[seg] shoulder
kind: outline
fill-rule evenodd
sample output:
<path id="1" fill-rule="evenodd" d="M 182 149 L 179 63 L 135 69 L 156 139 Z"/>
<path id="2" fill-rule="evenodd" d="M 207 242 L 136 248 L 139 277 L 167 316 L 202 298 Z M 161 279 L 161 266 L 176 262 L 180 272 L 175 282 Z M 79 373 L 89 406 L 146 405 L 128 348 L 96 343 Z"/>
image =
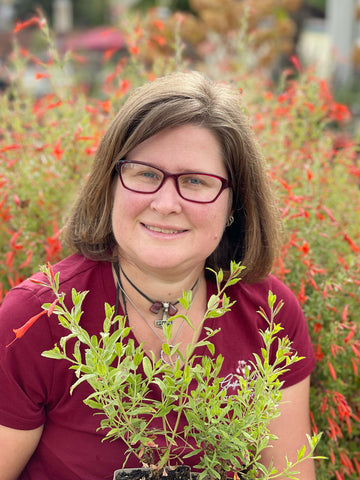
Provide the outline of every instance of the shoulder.
<path id="1" fill-rule="evenodd" d="M 262 296 L 271 292 L 276 295 L 280 299 L 286 299 L 293 300 L 297 301 L 294 294 L 288 286 L 286 285 L 279 279 L 273 275 L 269 275 L 261 281 L 257 283 L 246 283 L 238 282 L 237 286 L 244 291 L 253 294 L 258 294 Z"/>
<path id="2" fill-rule="evenodd" d="M 99 262 L 88 259 L 84 256 L 75 254 L 65 258 L 52 266 L 54 273 L 59 272 L 59 282 L 61 291 L 66 291 L 74 287 L 78 290 L 83 290 L 88 284 L 91 277 L 97 274 L 105 266 L 105 262 Z M 9 292 L 5 298 L 9 296 L 14 297 L 35 297 L 41 302 L 47 301 L 47 297 L 52 295 L 48 287 L 38 284 L 39 281 L 48 282 L 45 276 L 41 271 L 33 275 L 15 287 Z"/>
<path id="3" fill-rule="evenodd" d="M 60 290 L 65 291 L 73 287 L 80 290 L 87 286 L 91 279 L 93 277 L 99 274 L 104 267 L 106 268 L 107 262 L 95 261 L 89 259 L 81 255 L 75 254 L 68 257 L 54 265 L 53 268 L 54 273 L 59 273 L 59 278 Z M 18 286 L 20 287 L 18 288 L 34 290 L 34 284 L 31 280 L 44 280 L 44 275 L 40 272 L 34 275 Z M 49 289 L 46 287 L 40 287 L 37 291 L 37 295 L 42 296 Z"/>
<path id="4" fill-rule="evenodd" d="M 23 324 L 26 320 L 40 312 L 41 308 L 44 303 L 51 303 L 54 299 L 54 294 L 50 288 L 33 282 L 33 280 L 47 283 L 47 279 L 43 273 L 40 272 L 33 275 L 9 291 L 6 295 L 0 309 L 0 331 L 3 327 L 8 330 Z M 73 287 L 78 291 L 86 291 L 91 290 L 95 292 L 100 289 L 104 291 L 104 277 L 109 277 L 110 268 L 108 262 L 98 262 L 90 260 L 81 255 L 71 255 L 53 266 L 54 273 L 59 272 L 60 291 L 65 293 L 68 300 L 71 301 L 71 291 Z"/>
<path id="5" fill-rule="evenodd" d="M 271 310 L 269 304 L 269 294 L 276 296 L 275 305 L 282 303 L 282 307 L 276 317 L 275 322 L 280 323 L 283 328 L 283 332 L 291 338 L 294 338 L 301 330 L 305 336 L 307 329 L 307 323 L 303 312 L 298 300 L 292 290 L 279 279 L 273 275 L 269 275 L 261 281 L 256 283 L 247 283 L 240 281 L 236 284 L 228 288 L 225 293 L 229 296 L 230 301 L 234 303 L 226 317 L 237 323 L 241 322 L 243 328 L 254 329 L 262 329 L 266 328 L 266 322 L 258 312 L 264 310 L 269 319 L 271 315 Z M 211 294 L 216 292 L 216 286 L 207 284 Z"/>
<path id="6" fill-rule="evenodd" d="M 276 322 L 281 324 L 287 333 L 295 331 L 300 325 L 305 325 L 306 323 L 302 309 L 293 291 L 279 279 L 273 275 L 269 275 L 263 280 L 256 284 L 242 284 L 243 290 L 249 296 L 254 296 L 258 302 L 258 307 L 262 307 L 269 316 L 272 313 L 269 305 L 269 296 L 271 295 L 275 296 L 275 306 L 281 302 L 282 306 L 276 318 Z"/>
<path id="7" fill-rule="evenodd" d="M 267 310 L 269 294 L 276 295 L 276 303 L 282 301 L 286 307 L 286 310 L 292 310 L 301 311 L 301 308 L 297 299 L 292 290 L 279 279 L 273 275 L 269 275 L 261 281 L 256 283 L 247 283 L 240 281 L 236 284 L 230 287 L 226 293 L 230 296 L 231 299 L 244 305 L 255 306 L 258 310 L 259 306 Z"/>

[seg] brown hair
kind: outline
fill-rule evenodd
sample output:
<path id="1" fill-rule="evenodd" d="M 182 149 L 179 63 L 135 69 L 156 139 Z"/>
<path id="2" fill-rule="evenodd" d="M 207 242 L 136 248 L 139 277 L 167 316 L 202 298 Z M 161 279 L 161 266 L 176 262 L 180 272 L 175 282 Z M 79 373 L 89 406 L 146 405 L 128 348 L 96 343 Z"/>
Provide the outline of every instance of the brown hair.
<path id="1" fill-rule="evenodd" d="M 278 250 L 281 230 L 278 210 L 269 183 L 265 163 L 243 109 L 239 93 L 228 85 L 215 83 L 198 72 L 178 72 L 159 78 L 136 89 L 121 108 L 101 140 L 89 175 L 82 189 L 64 229 L 64 241 L 73 249 L 94 260 L 114 260 L 113 254 L 116 244 L 112 230 L 111 215 L 113 200 L 113 185 L 116 162 L 144 140 L 164 129 L 191 123 L 207 128 L 215 134 L 221 145 L 224 160 L 232 186 L 233 211 L 234 223 L 226 229 L 217 248 L 207 260 L 206 265 L 214 269 L 229 270 L 230 260 L 241 261 L 245 267 L 243 279 L 248 282 L 258 281 L 269 273 Z"/>

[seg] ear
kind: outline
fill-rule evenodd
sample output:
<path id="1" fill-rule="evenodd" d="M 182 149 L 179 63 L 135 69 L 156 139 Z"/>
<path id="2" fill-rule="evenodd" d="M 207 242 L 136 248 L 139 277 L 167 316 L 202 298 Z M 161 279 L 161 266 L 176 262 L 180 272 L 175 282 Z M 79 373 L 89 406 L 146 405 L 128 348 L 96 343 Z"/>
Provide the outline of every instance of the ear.
<path id="1" fill-rule="evenodd" d="M 232 208 L 232 204 L 230 205 L 229 203 L 228 209 L 226 215 L 226 219 L 228 219 L 234 215 L 234 211 L 236 211 Z"/>
<path id="2" fill-rule="evenodd" d="M 230 187 L 229 192 L 228 202 L 227 209 L 227 214 L 226 218 L 228 218 L 234 214 L 233 202 L 234 200 L 234 193 L 232 189 Z"/>

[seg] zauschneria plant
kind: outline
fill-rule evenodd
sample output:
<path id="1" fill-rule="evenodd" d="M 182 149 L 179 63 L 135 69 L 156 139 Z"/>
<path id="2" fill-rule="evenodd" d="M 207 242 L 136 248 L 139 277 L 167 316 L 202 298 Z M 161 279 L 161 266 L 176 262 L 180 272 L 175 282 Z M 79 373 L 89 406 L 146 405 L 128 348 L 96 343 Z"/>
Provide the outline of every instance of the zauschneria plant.
<path id="1" fill-rule="evenodd" d="M 277 334 L 283 329 L 274 319 L 284 304 L 281 300 L 276 304 L 276 296 L 270 290 L 268 300 L 271 314 L 269 319 L 261 306 L 258 312 L 268 323 L 266 330 L 260 332 L 264 345 L 260 355 L 254 354 L 253 367 L 238 377 L 239 387 L 237 395 L 228 395 L 220 388 L 223 357 L 215 354 L 211 338 L 220 331 L 204 326 L 205 319 L 223 316 L 233 304 L 225 293 L 226 288 L 239 281 L 243 266 L 231 261 L 229 277 L 225 280 L 222 271 L 216 272 L 217 293 L 209 299 L 206 312 L 200 326 L 196 330 L 189 318 L 180 315 L 194 330 L 193 340 L 182 355 L 177 346 L 170 345 L 171 325 L 163 327 L 165 339 L 163 350 L 170 360 L 168 364 L 146 355 L 142 344 L 137 347 L 129 336 L 130 330 L 124 316 L 114 316 L 114 308 L 105 303 L 105 319 L 99 336 L 90 336 L 80 324 L 83 301 L 88 292 L 72 291 L 73 308 L 67 309 L 64 293 L 59 292 L 59 273 L 53 274 L 51 266 L 41 267 L 49 282 L 42 284 L 52 289 L 56 297 L 55 303 L 42 305 L 45 311 L 52 310 L 63 327 L 70 332 L 51 350 L 43 352 L 44 356 L 68 361 L 77 378 L 70 392 L 82 382 L 87 381 L 94 391 L 83 402 L 103 415 L 100 428 L 106 432 L 104 438 L 113 439 L 121 438 L 127 445 L 127 456 L 122 467 L 126 466 L 129 455 L 133 452 L 143 465 L 148 465 L 158 473 L 165 467 L 181 465 L 188 457 L 199 455 L 200 459 L 196 467 L 200 471 L 199 480 L 207 475 L 212 479 L 223 479 L 230 475 L 245 479 L 273 479 L 283 476 L 295 479 L 298 464 L 312 456 L 321 435 L 308 436 L 309 454 L 303 445 L 295 462 L 287 461 L 283 472 L 279 472 L 271 464 L 267 469 L 261 462 L 261 453 L 275 437 L 268 429 L 269 421 L 278 416 L 282 382 L 279 377 L 289 366 L 302 358 L 291 350 L 291 343 L 287 337 L 281 339 Z M 161 392 L 161 400 L 155 400 L 149 397 L 150 388 L 156 384 Z M 192 292 L 185 292 L 180 301 L 186 310 L 191 302 Z M 195 349 L 204 346 L 208 348 L 210 356 L 198 356 Z M 276 361 L 270 363 L 270 350 L 277 343 Z M 186 416 L 187 426 L 183 429 L 179 427 L 181 414 Z M 169 422 L 166 415 L 171 411 L 176 412 L 175 422 Z M 203 325 L 206 332 L 205 338 L 196 340 Z"/>

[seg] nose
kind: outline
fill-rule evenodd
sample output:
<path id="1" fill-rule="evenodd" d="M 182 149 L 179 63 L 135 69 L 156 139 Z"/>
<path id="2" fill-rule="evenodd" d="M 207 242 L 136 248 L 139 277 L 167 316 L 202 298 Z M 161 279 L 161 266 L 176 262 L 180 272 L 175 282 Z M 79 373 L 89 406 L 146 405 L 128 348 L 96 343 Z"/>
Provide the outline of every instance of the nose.
<path id="1" fill-rule="evenodd" d="M 181 210 L 181 198 L 176 188 L 175 179 L 171 178 L 167 178 L 159 190 L 153 194 L 153 198 L 151 204 L 151 208 L 159 213 L 163 215 L 167 215 L 171 213 L 179 213 Z"/>

